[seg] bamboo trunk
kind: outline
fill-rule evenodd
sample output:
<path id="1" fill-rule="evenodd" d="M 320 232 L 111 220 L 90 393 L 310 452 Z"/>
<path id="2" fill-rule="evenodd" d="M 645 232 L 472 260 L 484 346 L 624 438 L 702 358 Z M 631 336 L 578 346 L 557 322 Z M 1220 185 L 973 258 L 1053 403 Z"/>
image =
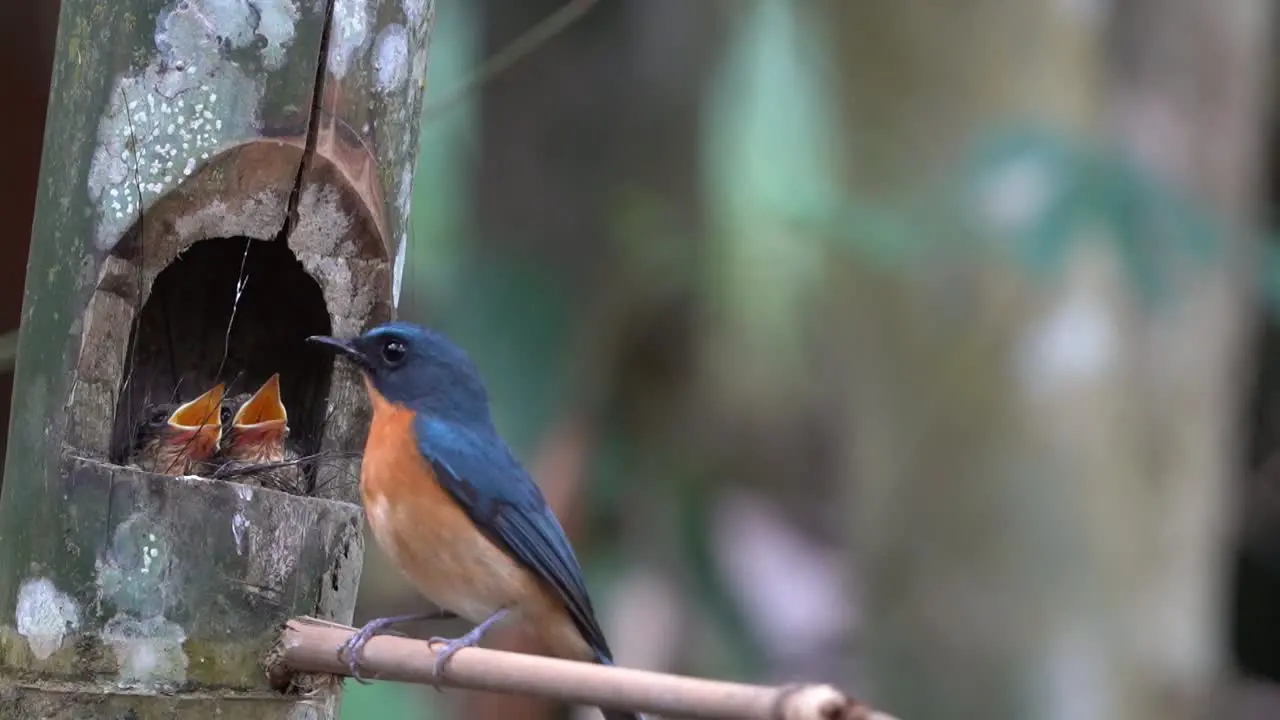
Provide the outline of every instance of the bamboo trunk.
<path id="1" fill-rule="evenodd" d="M 303 614 L 350 623 L 364 547 L 353 477 L 369 413 L 357 375 L 304 348 L 307 334 L 349 334 L 391 317 L 395 303 L 393 258 L 403 257 L 422 88 L 433 7 L 429 0 L 223 3 L 216 0 L 133 0 L 114 4 L 69 0 L 62 6 L 16 369 L 14 410 L 0 501 L 0 615 L 0 717 L 81 718 L 88 713 L 138 717 L 335 718 L 339 685 L 307 677 L 287 695 L 270 689 L 261 661 L 286 619 Z M 220 380 L 236 392 L 253 390 L 278 372 L 295 450 L 326 459 L 293 471 L 288 482 L 264 475 L 223 480 L 162 476 L 127 467 L 134 430 L 158 402 L 190 399 Z"/>

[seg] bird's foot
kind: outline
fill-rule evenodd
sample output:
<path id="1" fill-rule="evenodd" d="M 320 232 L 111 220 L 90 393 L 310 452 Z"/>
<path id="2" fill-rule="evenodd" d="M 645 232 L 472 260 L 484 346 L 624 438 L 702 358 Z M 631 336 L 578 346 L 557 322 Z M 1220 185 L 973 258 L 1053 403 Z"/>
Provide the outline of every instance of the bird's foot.
<path id="1" fill-rule="evenodd" d="M 458 650 L 478 645 L 485 633 L 508 615 L 508 610 L 502 608 L 467 633 L 457 638 L 433 637 L 428 641 L 432 644 L 445 643 L 444 647 L 437 651 L 437 656 L 432 669 L 437 680 L 441 679 L 445 665 Z M 437 683 L 436 690 L 441 690 Z"/>
<path id="2" fill-rule="evenodd" d="M 416 620 L 442 619 L 456 617 L 453 613 L 441 610 L 431 613 L 423 613 L 377 618 L 367 623 L 336 649 L 339 661 L 343 660 L 345 656 L 350 674 L 358 682 L 364 684 L 370 684 L 360 673 L 358 658 L 365 644 L 375 635 L 381 631 L 393 625 Z"/>

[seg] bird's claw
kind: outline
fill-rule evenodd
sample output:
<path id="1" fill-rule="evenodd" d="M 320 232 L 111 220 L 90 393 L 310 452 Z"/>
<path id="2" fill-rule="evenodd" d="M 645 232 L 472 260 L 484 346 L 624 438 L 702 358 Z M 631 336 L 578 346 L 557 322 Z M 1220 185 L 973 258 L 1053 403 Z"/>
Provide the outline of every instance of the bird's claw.
<path id="1" fill-rule="evenodd" d="M 457 651 L 467 647 L 472 647 L 478 644 L 481 633 L 477 633 L 475 629 L 457 638 L 449 638 L 437 636 L 430 638 L 429 642 L 432 646 L 438 643 L 443 643 L 444 647 L 436 651 L 436 659 L 433 666 L 434 677 L 438 680 L 443 679 L 443 671 L 447 663 Z M 438 683 L 435 690 L 440 691 Z"/>
<path id="2" fill-rule="evenodd" d="M 370 684 L 369 680 L 365 679 L 360 673 L 358 657 L 364 646 L 381 627 L 375 625 L 376 620 L 367 624 L 345 641 L 337 650 L 337 655 L 340 662 L 345 658 L 350 676 L 362 684 Z"/>
<path id="3" fill-rule="evenodd" d="M 456 652 L 463 648 L 476 646 L 488 630 L 506 617 L 509 611 L 505 609 L 501 609 L 472 629 L 458 638 L 448 638 L 437 636 L 430 638 L 429 644 L 433 645 L 438 642 L 444 643 L 444 647 L 437 652 L 437 656 L 433 666 L 434 675 L 437 681 L 435 685 L 436 690 L 440 691 L 438 681 L 443 678 L 443 671 L 446 664 Z"/>
<path id="4" fill-rule="evenodd" d="M 393 625 L 414 620 L 427 620 L 453 616 L 449 611 L 438 610 L 431 613 L 406 615 L 376 618 L 367 623 L 337 648 L 337 657 L 340 662 L 344 662 L 344 656 L 351 677 L 361 684 L 369 684 L 370 681 L 365 679 L 359 672 L 359 655 L 369 640 L 379 632 Z"/>

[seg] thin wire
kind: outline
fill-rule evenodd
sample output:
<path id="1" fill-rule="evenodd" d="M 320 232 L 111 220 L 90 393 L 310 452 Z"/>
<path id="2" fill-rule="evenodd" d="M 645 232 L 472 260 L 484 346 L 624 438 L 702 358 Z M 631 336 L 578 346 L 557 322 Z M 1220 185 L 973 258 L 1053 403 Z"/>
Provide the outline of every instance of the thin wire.
<path id="1" fill-rule="evenodd" d="M 222 376 L 229 353 L 231 333 L 238 309 L 247 281 L 245 270 L 250 247 L 253 241 L 246 236 L 244 249 L 241 260 L 233 304 L 224 335 L 224 351 L 214 377 L 215 381 Z"/>

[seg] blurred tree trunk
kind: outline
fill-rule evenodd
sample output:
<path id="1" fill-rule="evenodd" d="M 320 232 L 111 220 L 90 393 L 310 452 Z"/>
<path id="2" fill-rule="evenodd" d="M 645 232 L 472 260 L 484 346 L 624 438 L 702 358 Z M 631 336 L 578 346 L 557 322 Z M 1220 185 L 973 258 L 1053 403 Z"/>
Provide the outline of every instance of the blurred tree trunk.
<path id="1" fill-rule="evenodd" d="M 998 0 L 949 5 L 913 0 L 831 4 L 853 147 L 849 177 L 861 197 L 894 201 L 940 178 L 972 144 L 1015 122 L 1047 128 L 1062 136 L 1102 136 L 1168 183 L 1212 204 L 1229 231 L 1216 237 L 1208 263 L 1182 251 L 1167 228 L 1103 225 L 1075 228 L 1046 272 L 1033 274 L 1005 244 L 972 242 L 958 227 L 935 232 L 901 266 L 875 265 L 863 254 L 842 279 L 838 308 L 851 375 L 853 537 L 866 590 L 863 642 L 868 697 L 905 718 L 1188 718 L 1209 716 L 1220 665 L 1224 492 L 1235 466 L 1241 320 L 1247 281 L 1240 271 L 1239 233 L 1252 229 L 1266 12 L 1261 0 L 1221 4 L 1124 0 L 1112 4 Z M 1023 220 L 1038 221 L 1059 177 L 1030 158 L 991 170 L 990 184 L 963 185 L 962 209 L 997 235 Z M 1171 290 L 1162 302 L 1143 297 L 1132 269 L 1138 261 L 1155 266 Z M 1149 210 L 1135 194 L 1114 206 L 1131 213 Z"/>
<path id="2" fill-rule="evenodd" d="M 1266 149 L 1271 129 L 1267 83 L 1275 54 L 1269 43 L 1275 20 L 1270 2 L 1237 3 L 1229 11 L 1188 0 L 1173 2 L 1131 0 L 1116 6 L 1110 43 L 1114 69 L 1110 120 L 1120 140 L 1152 166 L 1211 200 L 1234 230 L 1257 231 L 1264 215 L 1262 180 L 1268 173 Z M 1248 674 L 1278 673 L 1276 646 L 1278 613 L 1274 548 L 1280 533 L 1280 507 L 1275 501 L 1274 463 L 1265 472 L 1236 473 L 1221 484 L 1230 492 L 1229 514 L 1239 516 L 1240 532 L 1226 548 L 1205 548 L 1231 569 L 1229 608 L 1220 614 L 1230 622 L 1234 663 Z M 1268 436 L 1266 417 L 1249 417 L 1247 405 L 1217 420 L 1212 432 L 1238 431 L 1225 449 L 1237 461 L 1256 469 L 1258 447 L 1274 449 L 1275 435 Z M 1234 684 L 1219 714 L 1245 718 L 1280 716 L 1280 697 L 1274 688 L 1259 688 Z M 1239 367 L 1238 385 L 1257 402 L 1266 402 L 1267 387 L 1254 381 L 1254 367 Z M 1196 564 L 1209 559 L 1184 550 L 1170 552 L 1169 561 Z M 1198 467 L 1186 462 L 1169 468 L 1189 474 L 1181 483 L 1190 483 Z M 1268 360 L 1246 341 L 1247 365 Z M 1261 667 L 1250 662 L 1261 659 L 1242 650 L 1241 642 L 1252 648 L 1265 647 Z M 1170 359 L 1196 362 L 1196 354 L 1174 351 Z M 1255 314 L 1243 308 L 1243 330 L 1248 331 Z M 1224 389 L 1208 387 L 1199 392 L 1220 392 Z M 1247 478 L 1242 493 L 1239 477 Z"/>

